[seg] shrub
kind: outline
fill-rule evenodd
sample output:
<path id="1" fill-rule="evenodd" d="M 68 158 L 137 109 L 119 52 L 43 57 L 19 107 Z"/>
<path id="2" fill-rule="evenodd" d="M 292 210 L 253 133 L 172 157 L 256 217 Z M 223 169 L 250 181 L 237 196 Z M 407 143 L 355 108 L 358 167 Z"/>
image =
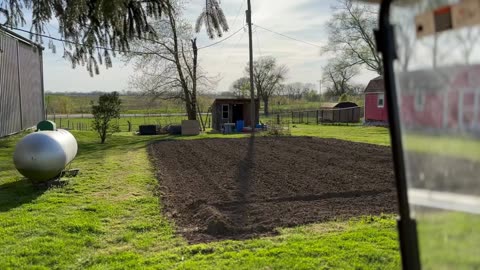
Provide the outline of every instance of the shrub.
<path id="1" fill-rule="evenodd" d="M 117 92 L 110 93 L 104 94 L 99 97 L 98 104 L 94 104 L 92 100 L 91 104 L 92 108 L 92 113 L 94 118 L 92 124 L 93 130 L 97 132 L 100 138 L 102 144 L 105 143 L 108 134 L 112 134 L 119 131 L 118 126 L 111 124 L 111 120 L 120 117 L 120 109 L 121 101 Z"/>

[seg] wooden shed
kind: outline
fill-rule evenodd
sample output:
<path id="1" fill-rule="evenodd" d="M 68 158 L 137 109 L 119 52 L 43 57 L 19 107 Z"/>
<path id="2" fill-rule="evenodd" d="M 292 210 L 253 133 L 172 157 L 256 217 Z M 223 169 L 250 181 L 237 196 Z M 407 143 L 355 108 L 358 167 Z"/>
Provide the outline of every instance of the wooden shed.
<path id="1" fill-rule="evenodd" d="M 361 108 L 356 103 L 350 102 L 341 102 L 328 107 L 323 106 L 318 112 L 319 122 L 326 123 L 356 123 L 360 122 L 361 114 Z"/>
<path id="2" fill-rule="evenodd" d="M 455 66 L 443 67 L 432 70 L 428 69 L 402 73 L 398 75 L 398 88 L 401 101 L 400 111 L 402 124 L 408 128 L 433 129 L 442 129 L 452 131 L 473 132 L 480 135 L 480 93 L 479 89 L 480 81 L 480 65 L 466 65 L 464 66 Z"/>
<path id="3" fill-rule="evenodd" d="M 400 107 L 401 124 L 408 128 L 431 129 L 447 129 L 451 131 L 473 131 L 477 133 L 480 131 L 480 93 L 478 86 L 480 82 L 480 65 L 469 65 L 465 66 L 450 66 L 433 69 L 426 69 L 400 73 L 397 76 L 397 89 Z M 388 116 L 383 77 L 378 77 L 370 81 L 365 91 L 365 122 L 371 122 L 388 124 Z"/>
<path id="4" fill-rule="evenodd" d="M 388 124 L 388 119 L 387 106 L 385 98 L 385 92 L 383 76 L 379 76 L 371 80 L 364 91 L 365 95 L 365 122 L 375 123 L 382 124 Z"/>
<path id="5" fill-rule="evenodd" d="M 251 127 L 251 106 L 250 108 L 251 101 L 250 99 L 228 98 L 220 98 L 215 100 L 212 106 L 212 128 L 215 130 L 221 130 L 223 124 L 228 123 L 235 123 L 240 120 L 244 120 L 244 127 Z M 259 112 L 260 104 L 258 98 L 255 101 L 255 126 L 259 121 Z"/>

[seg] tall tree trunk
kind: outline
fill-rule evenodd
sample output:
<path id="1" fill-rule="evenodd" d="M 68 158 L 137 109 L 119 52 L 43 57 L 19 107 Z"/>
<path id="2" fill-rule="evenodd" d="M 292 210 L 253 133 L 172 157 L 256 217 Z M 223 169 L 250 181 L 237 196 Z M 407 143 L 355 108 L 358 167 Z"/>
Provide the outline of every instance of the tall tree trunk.
<path id="1" fill-rule="evenodd" d="M 194 106 L 192 106 L 192 97 L 188 87 L 188 84 L 183 71 L 180 58 L 181 58 L 179 50 L 178 38 L 177 33 L 175 15 L 173 11 L 171 6 L 167 6 L 167 12 L 169 19 L 169 21 L 173 36 L 173 47 L 174 53 L 173 53 L 178 74 L 182 89 L 184 93 L 186 106 L 187 114 L 189 120 L 196 120 L 196 110 Z"/>
<path id="2" fill-rule="evenodd" d="M 433 69 L 436 69 L 438 64 L 438 58 L 437 60 L 438 54 L 438 36 L 436 33 L 434 36 L 433 53 L 433 61 L 432 66 L 433 64 Z"/>
<path id="3" fill-rule="evenodd" d="M 185 106 L 187 113 L 188 120 L 197 120 L 196 111 L 196 109 L 192 107 L 192 103 L 190 102 L 185 102 Z"/>
<path id="4" fill-rule="evenodd" d="M 193 52 L 193 61 L 192 82 L 192 89 L 191 94 L 192 92 L 191 102 L 191 106 L 193 110 L 194 116 L 194 118 L 188 120 L 197 120 L 197 111 L 198 107 L 197 100 L 197 76 L 198 56 L 198 50 L 196 42 L 196 38 L 195 38 L 191 40 L 191 41 Z M 188 65 L 188 63 L 185 64 Z"/>
<path id="5" fill-rule="evenodd" d="M 263 99 L 264 105 L 264 112 L 265 116 L 268 116 L 269 114 L 269 99 L 268 97 L 264 97 Z"/>

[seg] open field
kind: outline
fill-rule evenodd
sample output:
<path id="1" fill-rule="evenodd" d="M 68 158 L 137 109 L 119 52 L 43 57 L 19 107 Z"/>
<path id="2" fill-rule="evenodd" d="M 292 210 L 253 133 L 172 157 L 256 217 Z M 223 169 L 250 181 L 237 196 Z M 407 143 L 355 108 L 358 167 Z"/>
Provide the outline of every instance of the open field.
<path id="1" fill-rule="evenodd" d="M 170 116 L 142 116 L 122 117 L 118 119 L 113 120 L 112 123 L 119 126 L 120 131 L 127 132 L 129 128 L 129 121 L 130 123 L 132 132 L 138 131 L 140 125 L 157 125 L 164 126 L 172 124 L 179 124 L 183 120 L 189 119 L 186 115 L 174 115 Z M 62 128 L 87 131 L 91 130 L 92 118 L 64 118 L 49 116 L 48 119 L 53 121 L 57 124 L 57 128 Z"/>
<path id="2" fill-rule="evenodd" d="M 185 113 L 185 108 L 182 102 L 178 100 L 169 100 L 153 99 L 148 96 L 144 96 L 139 93 L 136 95 L 121 95 L 122 105 L 122 113 L 135 114 L 168 113 Z M 90 102 L 94 102 L 98 100 L 99 94 L 83 94 L 85 95 L 73 94 L 47 93 L 46 98 L 47 109 L 49 114 L 80 113 L 88 113 L 90 110 Z M 309 110 L 316 110 L 323 106 L 322 104 L 336 102 L 335 98 L 329 101 L 322 102 L 318 101 L 316 102 L 299 99 L 295 100 L 284 97 L 279 97 L 273 96 L 270 101 L 270 109 L 272 113 L 296 111 Z M 199 105 L 202 111 L 206 112 L 213 102 L 213 96 L 207 96 L 201 95 L 199 98 Z M 348 101 L 355 102 L 358 106 L 363 106 L 364 100 L 363 95 L 357 96 L 350 96 Z M 263 102 L 260 102 L 260 109 L 263 113 Z"/>
<path id="3" fill-rule="evenodd" d="M 140 95 L 121 95 L 120 98 L 122 101 L 121 109 L 122 113 L 136 113 L 140 114 L 157 113 L 181 113 L 185 112 L 185 109 L 180 101 L 168 100 L 152 100 L 152 98 Z M 46 99 L 47 110 L 49 114 L 82 113 L 89 113 L 91 110 L 91 102 L 98 102 L 99 94 L 80 95 L 68 94 L 46 94 L 45 101 Z M 209 99 L 201 99 L 201 105 L 202 107 L 212 103 Z"/>
<path id="4" fill-rule="evenodd" d="M 177 141 L 162 141 L 149 145 L 149 152 L 153 159 L 161 187 L 161 196 L 167 212 L 175 221 L 181 233 L 191 242 L 199 242 L 223 239 L 239 239 L 273 233 L 277 227 L 289 227 L 318 222 L 334 220 L 345 220 L 353 217 L 396 213 L 396 198 L 391 156 L 388 148 L 379 146 L 329 139 L 323 139 L 304 137 L 286 137 L 280 138 L 270 137 L 236 140 L 224 139 Z"/>

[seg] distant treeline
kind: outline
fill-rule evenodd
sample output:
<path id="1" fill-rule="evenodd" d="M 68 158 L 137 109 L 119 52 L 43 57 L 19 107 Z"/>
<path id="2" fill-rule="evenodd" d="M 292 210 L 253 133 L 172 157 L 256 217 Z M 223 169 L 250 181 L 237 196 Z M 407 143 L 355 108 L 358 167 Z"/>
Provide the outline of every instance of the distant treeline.
<path id="1" fill-rule="evenodd" d="M 162 99 L 156 99 L 150 96 L 146 96 L 139 92 L 129 91 L 122 91 L 120 97 L 122 101 L 122 114 L 132 114 L 185 113 L 184 103 L 181 100 L 171 99 L 166 100 Z M 88 114 L 91 110 L 91 103 L 97 101 L 99 96 L 105 92 L 93 91 L 91 92 L 47 92 L 45 98 L 46 110 L 49 115 L 60 114 Z M 307 95 L 299 97 L 293 97 L 289 95 L 278 95 L 272 97 L 270 107 L 272 113 L 279 112 L 294 111 L 310 109 L 319 109 L 325 102 L 329 103 L 338 101 L 339 97 L 323 95 L 314 99 Z M 216 97 L 234 97 L 231 92 L 222 92 L 217 94 L 202 95 L 198 97 L 200 110 L 202 112 L 207 112 Z M 362 106 L 364 102 L 363 95 L 351 95 L 342 98 Z"/>

